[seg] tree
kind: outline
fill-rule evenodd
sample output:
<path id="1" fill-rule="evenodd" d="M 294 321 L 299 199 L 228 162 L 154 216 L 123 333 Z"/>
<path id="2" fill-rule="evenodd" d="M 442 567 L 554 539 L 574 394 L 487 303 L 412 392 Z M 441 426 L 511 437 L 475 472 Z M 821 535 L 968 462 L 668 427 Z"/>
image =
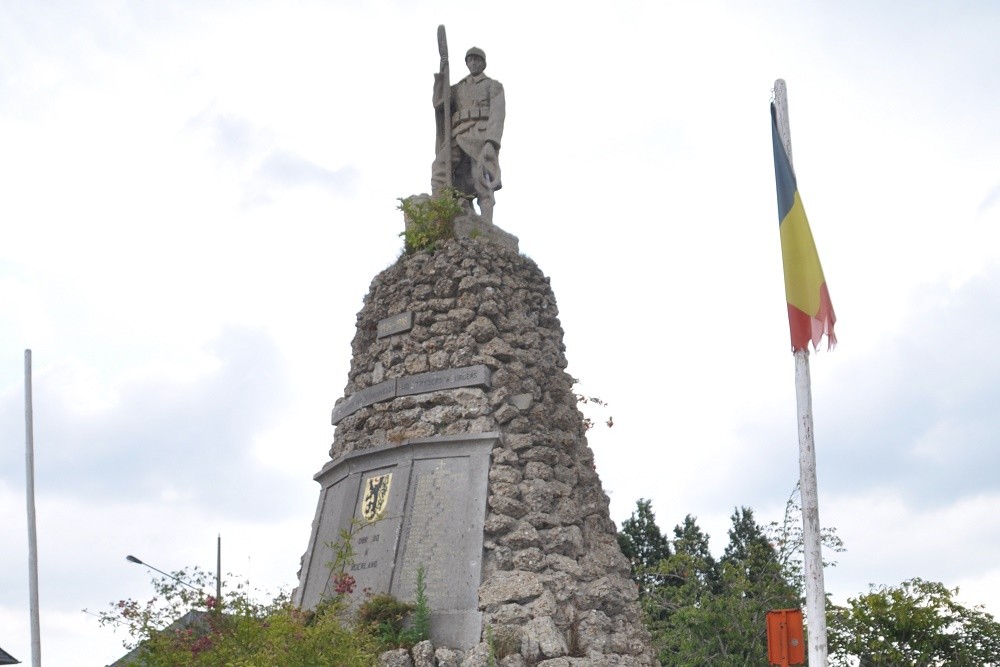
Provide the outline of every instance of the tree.
<path id="1" fill-rule="evenodd" d="M 832 607 L 829 613 L 829 639 L 831 663 L 838 666 L 859 664 L 863 667 L 934 667 L 946 665 L 953 667 L 988 667 L 1000 665 L 1000 625 L 979 606 L 965 607 L 955 600 L 958 589 L 949 589 L 940 583 L 913 578 L 895 587 L 872 587 L 868 594 L 848 599 L 846 607 Z"/>
<path id="2" fill-rule="evenodd" d="M 728 533 L 730 540 L 720 561 L 723 568 L 737 568 L 752 588 L 761 583 L 781 582 L 785 588 L 791 590 L 794 585 L 786 579 L 784 569 L 778 558 L 778 553 L 761 526 L 756 523 L 752 509 L 744 507 L 735 510 L 731 517 L 732 527 Z"/>
<path id="3" fill-rule="evenodd" d="M 800 487 L 797 482 L 786 503 L 784 515 L 781 522 L 773 521 L 765 529 L 769 540 L 777 552 L 777 558 L 785 573 L 785 577 L 799 590 L 804 590 L 805 583 L 804 566 L 804 535 L 802 513 L 800 501 Z M 826 553 L 840 553 L 846 550 L 834 527 L 823 527 L 821 531 L 821 541 Z M 824 567 L 836 567 L 836 561 L 828 560 L 824 555 L 823 562 Z"/>
<path id="4" fill-rule="evenodd" d="M 675 527 L 674 554 L 659 563 L 657 570 L 659 585 L 644 599 L 644 609 L 661 662 L 672 666 L 689 667 L 708 665 L 727 667 L 744 667 L 767 664 L 766 630 L 765 617 L 768 610 L 798 606 L 801 593 L 785 576 L 775 550 L 747 507 L 733 513 L 730 541 L 721 560 L 717 562 L 711 556 L 708 537 L 698 526 L 695 518 L 688 514 L 683 525 Z"/>
<path id="5" fill-rule="evenodd" d="M 378 638 L 366 629 L 355 627 L 345 621 L 346 604 L 341 596 L 332 598 L 315 611 L 303 611 L 290 604 L 287 596 L 281 595 L 268 602 L 260 602 L 244 582 L 226 593 L 222 605 L 212 597 L 185 587 L 167 577 L 153 580 L 156 595 L 146 603 L 126 600 L 111 604 L 111 610 L 99 614 L 101 625 L 124 626 L 130 636 L 124 646 L 132 651 L 115 664 L 142 667 L 174 667 L 179 664 L 197 667 L 249 667 L 253 665 L 281 665 L 289 667 L 310 667 L 321 664 L 334 664 L 349 667 L 368 667 L 376 661 L 380 647 Z M 209 581 L 208 575 L 197 568 L 173 573 L 176 578 L 203 589 Z"/>
<path id="6" fill-rule="evenodd" d="M 659 562 L 670 556 L 669 541 L 661 532 L 655 521 L 655 515 L 652 509 L 650 500 L 640 498 L 637 502 L 637 507 L 630 517 L 624 521 L 617 537 L 620 548 L 631 564 L 633 578 L 638 584 L 641 598 L 647 596 L 657 585 L 655 571 Z"/>
<path id="7" fill-rule="evenodd" d="M 711 554 L 709 544 L 709 536 L 698 526 L 696 517 L 688 513 L 685 518 L 683 524 L 675 526 L 673 542 L 675 553 L 679 555 L 686 554 L 688 568 L 683 578 L 694 577 L 701 589 L 707 592 L 719 593 L 721 575 L 719 565 Z M 680 563 L 682 559 L 677 559 L 675 564 Z"/>

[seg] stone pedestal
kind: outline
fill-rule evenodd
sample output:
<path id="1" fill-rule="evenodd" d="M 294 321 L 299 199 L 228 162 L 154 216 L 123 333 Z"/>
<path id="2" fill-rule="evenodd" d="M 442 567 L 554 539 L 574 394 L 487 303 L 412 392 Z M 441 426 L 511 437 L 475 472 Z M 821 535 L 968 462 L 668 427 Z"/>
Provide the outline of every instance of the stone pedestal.
<path id="1" fill-rule="evenodd" d="M 328 564 L 341 531 L 351 531 L 355 555 L 350 569 L 362 587 L 413 600 L 417 567 L 425 568 L 434 644 L 481 654 L 487 626 L 508 652 L 530 665 L 558 657 L 563 665 L 655 665 L 643 625 L 627 560 L 622 556 L 571 386 L 555 299 L 547 280 L 534 263 L 509 247 L 476 235 L 442 242 L 436 251 L 405 256 L 375 278 L 359 315 L 346 394 L 332 410 L 336 429 L 329 462 L 316 477 L 322 490 L 295 601 L 310 608 L 330 593 Z"/>

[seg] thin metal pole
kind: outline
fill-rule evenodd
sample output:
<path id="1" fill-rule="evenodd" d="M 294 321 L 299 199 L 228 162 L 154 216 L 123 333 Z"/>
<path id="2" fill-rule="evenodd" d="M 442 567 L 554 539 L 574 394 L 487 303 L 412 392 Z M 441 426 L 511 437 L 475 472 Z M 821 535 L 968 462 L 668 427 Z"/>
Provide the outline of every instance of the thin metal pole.
<path id="1" fill-rule="evenodd" d="M 807 620 L 810 665 L 827 666 L 828 647 L 825 608 L 825 589 L 822 556 L 821 523 L 819 519 L 818 492 L 811 395 L 811 379 L 808 349 L 795 351 L 795 378 L 798 421 L 800 482 L 802 510 Z"/>
<path id="2" fill-rule="evenodd" d="M 33 424 L 31 354 L 31 349 L 25 349 L 25 411 L 26 433 L 26 493 L 28 530 L 29 586 L 31 626 L 32 660 L 33 667 L 41 667 L 41 653 L 38 578 L 38 559 L 34 483 Z"/>
<path id="3" fill-rule="evenodd" d="M 217 539 L 217 566 L 216 589 L 216 599 L 215 608 L 220 610 L 222 601 L 221 594 L 221 534 L 218 534 Z"/>
<path id="4" fill-rule="evenodd" d="M 794 351 L 799 447 L 800 484 L 802 506 L 807 623 L 808 633 L 808 664 L 813 667 L 826 667 L 828 653 L 824 577 L 822 558 L 815 448 L 813 434 L 813 425 L 809 353 L 808 348 Z M 787 91 L 784 80 L 778 78 L 773 86 L 778 130 L 794 174 L 788 118 Z"/>

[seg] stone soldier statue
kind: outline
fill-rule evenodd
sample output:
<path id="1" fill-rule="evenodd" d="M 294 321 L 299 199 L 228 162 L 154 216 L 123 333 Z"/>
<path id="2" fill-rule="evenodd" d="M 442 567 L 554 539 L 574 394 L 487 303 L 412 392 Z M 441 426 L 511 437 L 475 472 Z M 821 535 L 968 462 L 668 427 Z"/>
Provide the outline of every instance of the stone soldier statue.
<path id="1" fill-rule="evenodd" d="M 445 187 L 451 186 L 460 192 L 476 197 L 482 218 L 491 223 L 494 204 L 494 191 L 501 188 L 500 166 L 498 160 L 505 115 L 504 89 L 501 83 L 485 76 L 486 58 L 483 49 L 473 47 L 467 51 L 465 61 L 470 73 L 456 84 L 449 87 L 447 46 L 441 45 L 441 71 L 435 75 L 433 99 L 437 122 L 436 155 L 432 168 L 432 191 L 435 196 Z"/>

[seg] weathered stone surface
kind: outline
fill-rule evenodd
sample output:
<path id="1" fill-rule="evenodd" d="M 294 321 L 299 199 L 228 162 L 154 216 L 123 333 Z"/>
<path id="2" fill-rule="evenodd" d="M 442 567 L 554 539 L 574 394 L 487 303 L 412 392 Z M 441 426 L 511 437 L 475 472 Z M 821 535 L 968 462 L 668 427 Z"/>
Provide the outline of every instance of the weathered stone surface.
<path id="1" fill-rule="evenodd" d="M 546 590 L 529 605 L 529 611 L 532 618 L 551 617 L 555 616 L 558 610 L 558 604 L 554 595 L 551 590 Z"/>
<path id="2" fill-rule="evenodd" d="M 581 530 L 576 526 L 571 525 L 548 529 L 544 530 L 539 533 L 542 540 L 547 544 L 550 551 L 567 556 L 574 557 L 581 555 L 584 551 L 585 547 L 582 536 Z"/>
<path id="3" fill-rule="evenodd" d="M 618 573 L 627 576 L 630 571 L 629 563 L 616 544 L 598 544 L 591 548 L 579 561 L 585 578 L 590 579 L 596 579 L 611 573 Z"/>
<path id="4" fill-rule="evenodd" d="M 540 542 L 539 533 L 530 523 L 524 522 L 519 522 L 514 529 L 499 539 L 499 543 L 514 549 L 524 549 L 537 546 Z"/>
<path id="5" fill-rule="evenodd" d="M 512 558 L 514 567 L 518 569 L 537 572 L 543 569 L 545 565 L 545 554 L 538 548 L 533 546 L 514 553 Z"/>
<path id="6" fill-rule="evenodd" d="M 592 651 L 603 654 L 610 641 L 608 632 L 614 625 L 605 613 L 595 610 L 591 610 L 583 614 L 579 619 L 576 632 L 576 640 L 578 649 L 583 652 L 588 653 Z"/>
<path id="7" fill-rule="evenodd" d="M 489 478 L 493 482 L 501 482 L 515 485 L 519 483 L 523 476 L 521 471 L 517 468 L 507 465 L 494 465 L 490 471 Z"/>
<path id="8" fill-rule="evenodd" d="M 503 534 L 509 531 L 517 521 L 513 517 L 496 514 L 489 514 L 484 524 L 484 531 L 486 535 L 492 535 Z"/>
<path id="9" fill-rule="evenodd" d="M 432 644 L 428 639 L 415 645 L 411 650 L 411 656 L 415 667 L 435 667 L 435 652 Z"/>
<path id="10" fill-rule="evenodd" d="M 379 658 L 379 663 L 380 667 L 415 667 L 409 652 L 405 649 L 397 649 L 382 653 Z"/>
<path id="11" fill-rule="evenodd" d="M 504 404 L 498 408 L 494 416 L 499 424 L 505 424 L 517 417 L 521 413 L 518 409 L 512 405 L 508 404 Z"/>
<path id="12" fill-rule="evenodd" d="M 545 616 L 532 619 L 526 624 L 522 635 L 521 654 L 529 661 L 536 662 L 542 658 L 553 658 L 566 655 L 568 650 L 565 638 L 559 630 L 551 616 Z"/>
<path id="13" fill-rule="evenodd" d="M 460 667 L 489 667 L 489 649 L 485 643 L 480 643 L 467 653 Z"/>
<path id="14" fill-rule="evenodd" d="M 629 605 L 637 600 L 637 592 L 634 582 L 619 576 L 606 576 L 580 587 L 579 599 L 582 607 L 586 609 L 596 609 L 613 616 L 622 613 Z"/>
<path id="15" fill-rule="evenodd" d="M 516 519 L 524 516 L 528 511 L 527 507 L 519 501 L 513 498 L 494 494 L 490 496 L 488 500 L 489 506 L 499 514 L 507 515 Z"/>
<path id="16" fill-rule="evenodd" d="M 533 395 L 528 393 L 522 393 L 511 396 L 509 400 L 511 405 L 512 405 L 522 412 L 530 409 L 534 399 Z"/>
<path id="17" fill-rule="evenodd" d="M 434 653 L 437 665 L 437 667 L 459 667 L 461 657 L 461 653 L 445 647 L 441 647 L 436 649 Z"/>
<path id="18" fill-rule="evenodd" d="M 487 607 L 502 603 L 527 601 L 541 594 L 544 589 L 541 576 L 533 572 L 515 570 L 507 572 L 498 573 L 482 584 L 479 590 L 480 606 Z"/>
<path id="19" fill-rule="evenodd" d="M 642 622 L 627 563 L 618 550 L 605 492 L 597 475 L 567 365 L 557 305 L 548 280 L 531 260 L 490 242 L 459 238 L 440 243 L 435 251 L 404 256 L 374 279 L 358 318 L 352 360 L 330 456 L 334 462 L 379 446 L 388 452 L 417 438 L 498 432 L 500 436 L 490 452 L 478 538 L 483 541 L 481 579 L 476 595 L 480 625 L 475 627 L 475 645 L 466 653 L 447 654 L 439 643 L 435 658 L 441 667 L 486 667 L 485 627 L 510 629 L 518 639 L 513 653 L 495 656 L 501 667 L 649 666 L 656 664 Z M 447 521 L 437 537 L 426 542 L 449 546 L 449 535 L 468 535 L 464 520 Z M 412 328 L 386 335 L 392 317 L 412 312 Z M 369 403 L 376 386 L 387 381 L 405 390 Z M 470 368 L 481 369 L 482 380 L 465 385 L 458 376 Z M 519 650 L 527 636 L 528 655 Z"/>
<path id="20" fill-rule="evenodd" d="M 491 622 L 498 625 L 522 625 L 530 619 L 530 615 L 524 606 L 512 603 L 500 606 L 491 616 Z"/>

